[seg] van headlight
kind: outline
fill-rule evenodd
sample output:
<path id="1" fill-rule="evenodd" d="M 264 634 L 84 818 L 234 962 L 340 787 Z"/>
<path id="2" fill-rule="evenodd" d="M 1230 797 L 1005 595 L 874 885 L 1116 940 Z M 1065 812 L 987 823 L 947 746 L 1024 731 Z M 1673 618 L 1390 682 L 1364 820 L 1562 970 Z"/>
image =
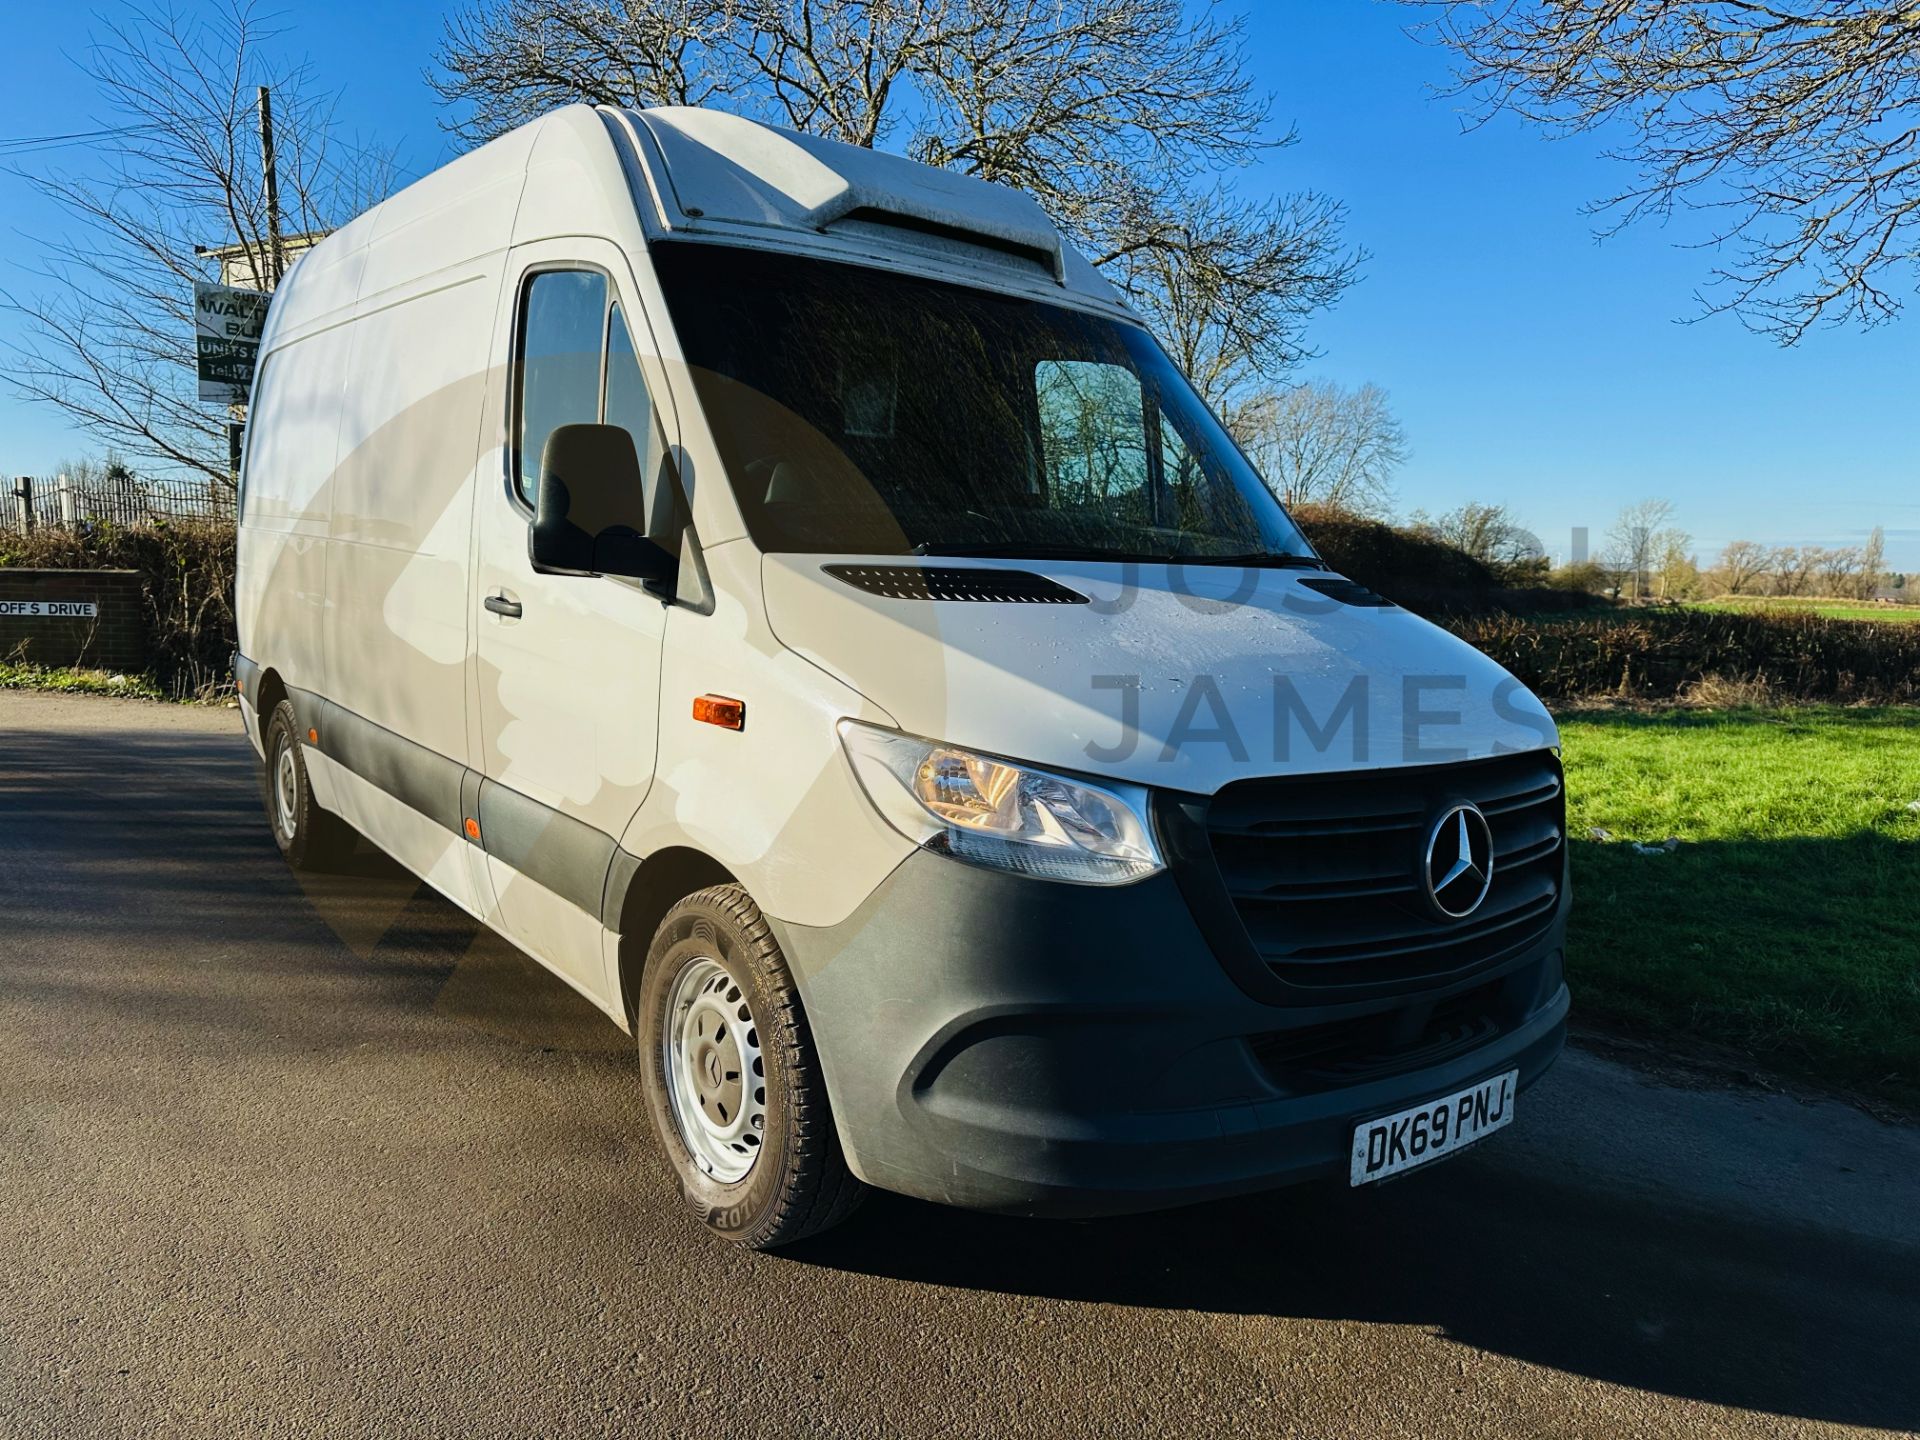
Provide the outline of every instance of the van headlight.
<path id="1" fill-rule="evenodd" d="M 1147 789 L 1122 783 L 1096 784 L 844 719 L 838 730 L 859 782 L 882 816 L 897 830 L 926 849 L 978 865 L 1041 878 L 1104 885 L 1126 884 L 1165 868 L 1147 820 Z"/>

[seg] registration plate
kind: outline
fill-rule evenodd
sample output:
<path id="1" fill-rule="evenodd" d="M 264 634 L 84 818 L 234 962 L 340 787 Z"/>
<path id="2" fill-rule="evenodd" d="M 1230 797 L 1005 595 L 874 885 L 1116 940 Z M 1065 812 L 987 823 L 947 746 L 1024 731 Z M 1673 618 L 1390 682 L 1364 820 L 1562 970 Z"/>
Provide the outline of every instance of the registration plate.
<path id="1" fill-rule="evenodd" d="M 1511 1122 L 1518 1072 L 1514 1070 L 1441 1098 L 1387 1116 L 1362 1122 L 1355 1128 L 1351 1156 L 1350 1182 L 1354 1187 L 1399 1174 L 1461 1150 Z"/>

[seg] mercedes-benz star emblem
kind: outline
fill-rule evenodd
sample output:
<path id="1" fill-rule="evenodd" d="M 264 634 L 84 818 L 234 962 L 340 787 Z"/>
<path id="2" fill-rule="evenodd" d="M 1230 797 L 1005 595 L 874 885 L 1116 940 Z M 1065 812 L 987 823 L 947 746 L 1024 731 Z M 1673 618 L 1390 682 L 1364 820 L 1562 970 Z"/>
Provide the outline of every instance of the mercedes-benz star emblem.
<path id="1" fill-rule="evenodd" d="M 1447 809 L 1428 832 L 1425 854 L 1424 877 L 1426 896 L 1436 913 L 1447 920 L 1462 920 L 1478 910 L 1490 890 L 1493 871 L 1493 842 L 1489 823 L 1477 806 L 1462 802 Z"/>

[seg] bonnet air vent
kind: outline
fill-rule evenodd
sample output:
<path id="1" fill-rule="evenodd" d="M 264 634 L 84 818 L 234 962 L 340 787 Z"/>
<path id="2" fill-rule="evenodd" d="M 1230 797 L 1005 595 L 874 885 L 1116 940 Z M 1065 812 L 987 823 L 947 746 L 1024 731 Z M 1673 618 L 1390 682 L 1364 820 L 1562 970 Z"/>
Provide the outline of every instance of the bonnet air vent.
<path id="1" fill-rule="evenodd" d="M 823 566 L 825 572 L 848 585 L 871 594 L 897 599 L 995 603 L 1088 604 L 1090 598 L 1040 575 L 1024 571 L 980 568 L 836 565 Z"/>
<path id="2" fill-rule="evenodd" d="M 1300 585 L 1341 603 L 1362 608 L 1397 608 L 1394 602 L 1358 583 L 1342 577 L 1301 578 Z"/>

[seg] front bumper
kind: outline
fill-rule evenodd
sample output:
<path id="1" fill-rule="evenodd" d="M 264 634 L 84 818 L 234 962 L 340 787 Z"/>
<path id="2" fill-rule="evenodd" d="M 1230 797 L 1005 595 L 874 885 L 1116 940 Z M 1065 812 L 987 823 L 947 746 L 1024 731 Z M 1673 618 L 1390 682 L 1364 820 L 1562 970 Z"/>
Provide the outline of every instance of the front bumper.
<path id="1" fill-rule="evenodd" d="M 1171 874 L 1114 889 L 1032 881 L 917 851 L 844 924 L 821 930 L 777 924 L 821 1055 L 839 1134 L 853 1172 L 876 1186 L 945 1203 L 1014 1213 L 1086 1216 L 1155 1209 L 1345 1172 L 1353 1125 L 1517 1067 L 1523 1089 L 1546 1071 L 1564 1044 L 1569 997 L 1561 975 L 1565 909 L 1539 943 L 1460 982 L 1383 1000 L 1310 1006 L 1263 1004 L 1235 983 L 1207 943 Z M 1332 1069 L 1278 1065 L 1273 1056 L 1314 1052 L 1316 1037 L 1417 1031 L 1420 1018 L 1448 1002 L 1486 1004 L 1492 1018 L 1453 1043 L 1404 1049 L 1405 1064 L 1331 1055 Z"/>

